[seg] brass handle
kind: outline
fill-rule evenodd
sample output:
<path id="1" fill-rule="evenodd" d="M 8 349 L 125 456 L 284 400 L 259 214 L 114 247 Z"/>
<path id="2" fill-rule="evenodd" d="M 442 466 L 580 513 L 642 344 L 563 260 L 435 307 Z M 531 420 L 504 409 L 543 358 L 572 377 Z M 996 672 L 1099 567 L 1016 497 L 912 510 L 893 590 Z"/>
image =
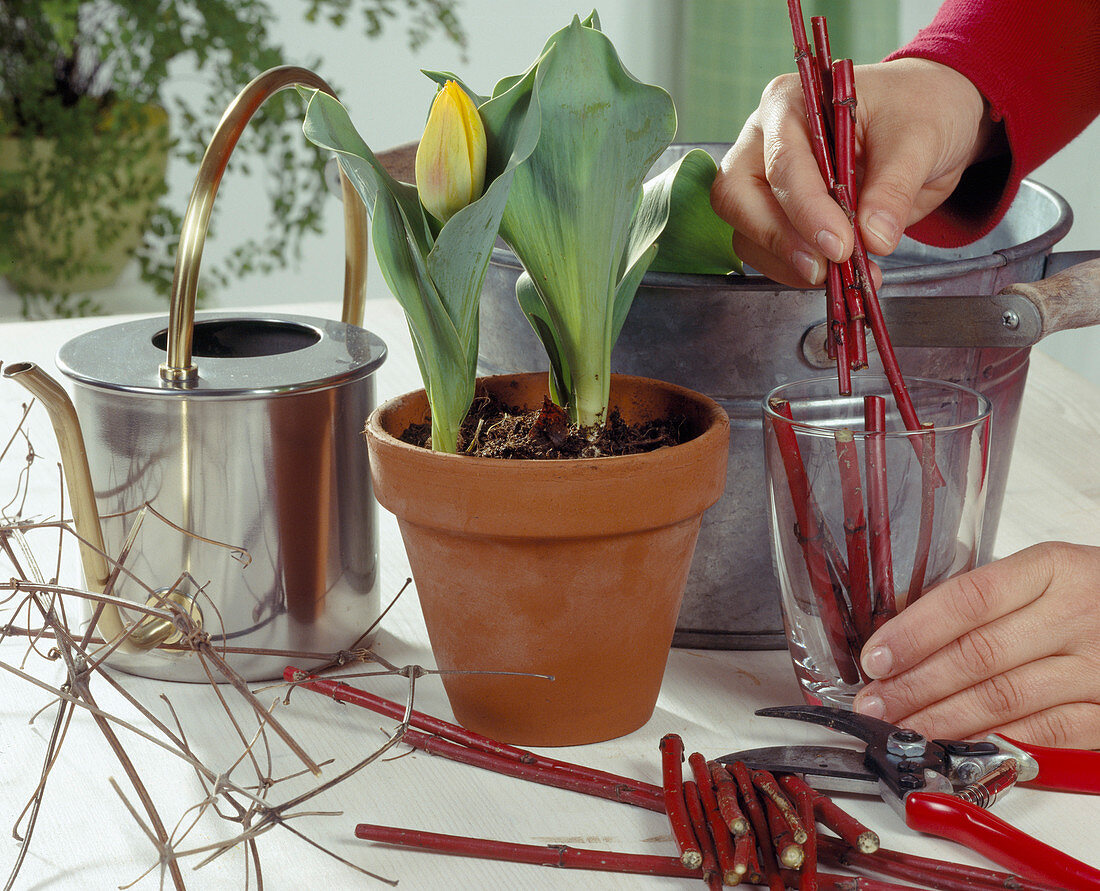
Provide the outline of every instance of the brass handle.
<path id="1" fill-rule="evenodd" d="M 161 380 L 185 385 L 196 380 L 197 370 L 192 361 L 192 347 L 195 307 L 201 257 L 215 196 L 232 151 L 252 115 L 272 95 L 290 87 L 305 86 L 336 96 L 324 80 L 309 70 L 291 65 L 269 69 L 255 78 L 241 91 L 224 113 L 202 159 L 182 226 L 172 285 L 166 362 L 160 366 Z M 342 194 L 344 210 L 346 260 L 342 320 L 350 324 L 361 325 L 365 295 L 367 214 L 362 201 L 341 169 Z"/>

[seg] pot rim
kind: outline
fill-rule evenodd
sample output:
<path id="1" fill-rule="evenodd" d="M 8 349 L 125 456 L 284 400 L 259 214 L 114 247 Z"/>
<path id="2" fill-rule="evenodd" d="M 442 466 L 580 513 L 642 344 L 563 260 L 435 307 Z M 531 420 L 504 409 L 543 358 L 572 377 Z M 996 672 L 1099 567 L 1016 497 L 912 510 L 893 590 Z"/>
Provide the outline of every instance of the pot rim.
<path id="1" fill-rule="evenodd" d="M 648 378 L 613 375 L 612 394 L 621 387 L 624 407 L 633 399 L 656 393 L 668 397 L 664 404 L 677 405 L 699 424 L 700 434 L 681 444 L 641 454 L 569 459 L 501 459 L 440 452 L 403 442 L 385 430 L 382 420 L 389 411 L 401 416 L 397 423 L 409 423 L 411 407 L 422 413 L 426 395 L 422 389 L 391 399 L 372 412 L 365 429 L 375 496 L 380 504 L 398 517 L 399 523 L 433 527 L 456 534 L 513 539 L 536 537 L 548 539 L 598 538 L 699 521 L 703 512 L 718 501 L 725 489 L 730 425 L 728 415 L 713 399 L 689 389 Z M 527 403 L 546 392 L 548 376 L 544 371 L 490 376 L 481 380 L 500 383 L 500 388 L 521 387 Z M 649 494 L 643 500 L 635 496 L 641 489 Z"/>

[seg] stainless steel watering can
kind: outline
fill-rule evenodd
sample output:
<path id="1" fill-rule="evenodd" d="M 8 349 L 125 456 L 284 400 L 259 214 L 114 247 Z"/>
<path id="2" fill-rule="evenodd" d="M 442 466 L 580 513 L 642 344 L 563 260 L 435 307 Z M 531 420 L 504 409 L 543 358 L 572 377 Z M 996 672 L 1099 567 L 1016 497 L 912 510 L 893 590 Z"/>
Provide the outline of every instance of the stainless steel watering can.
<path id="1" fill-rule="evenodd" d="M 377 617 L 380 605 L 376 511 L 360 429 L 375 404 L 374 374 L 387 353 L 382 340 L 360 327 L 365 289 L 367 215 L 363 203 L 343 175 L 346 255 L 342 322 L 279 314 L 248 316 L 227 312 L 195 314 L 199 267 L 214 197 L 233 148 L 252 114 L 272 94 L 297 85 L 333 92 L 323 80 L 305 68 L 285 67 L 267 71 L 246 86 L 226 111 L 201 162 L 184 221 L 173 281 L 169 321 L 153 318 L 102 328 L 72 339 L 59 350 L 58 366 L 73 384 L 75 409 L 62 387 L 29 362 L 9 364 L 3 374 L 27 386 L 46 406 L 59 438 L 88 588 L 111 595 L 96 624 L 100 639 L 122 643 L 109 660 L 114 667 L 136 674 L 173 680 L 206 681 L 209 671 L 181 635 L 205 634 L 246 681 L 280 676 L 288 658 L 317 658 L 352 645 Z M 126 603 L 157 608 L 153 618 Z"/>

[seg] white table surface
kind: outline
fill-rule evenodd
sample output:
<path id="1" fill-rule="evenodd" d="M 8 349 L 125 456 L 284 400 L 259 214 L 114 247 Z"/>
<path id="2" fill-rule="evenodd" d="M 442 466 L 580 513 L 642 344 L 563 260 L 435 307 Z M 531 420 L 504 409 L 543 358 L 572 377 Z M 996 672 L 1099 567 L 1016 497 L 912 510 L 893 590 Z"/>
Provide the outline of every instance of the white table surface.
<path id="1" fill-rule="evenodd" d="M 292 824 L 320 845 L 407 888 L 698 888 L 692 881 L 539 868 L 390 849 L 354 840 L 354 823 L 371 822 L 522 842 L 670 854 L 674 847 L 663 815 L 530 784 L 416 753 L 373 764 L 304 808 L 327 814 L 301 817 Z M 838 735 L 797 723 L 753 717 L 755 708 L 801 701 L 786 652 L 673 650 L 655 715 L 647 725 L 624 739 L 552 752 L 558 757 L 659 783 L 658 739 L 667 732 L 679 732 L 688 749 L 712 757 L 749 746 L 840 742 Z M 1100 390 L 1034 350 L 999 533 L 999 554 L 1048 538 L 1100 544 L 1100 463 L 1095 459 L 1100 424 Z M 109 889 L 132 882 L 157 863 L 156 851 L 109 785 L 113 777 L 132 799 L 127 780 L 87 714 L 76 715 L 47 784 L 45 802 L 16 888 Z M 14 864 L 19 845 L 8 834 L 36 784 L 53 710 L 30 720 L 52 697 L 6 671 L 0 673 L 0 880 Z M 276 713 L 315 760 L 334 759 L 323 770 L 328 778 L 378 745 L 388 721 L 300 690 Z M 1100 798 L 1018 789 L 995 806 L 1001 817 L 1085 860 L 1100 866 Z M 161 693 L 169 697 L 196 752 L 215 770 L 228 770 L 243 748 L 224 719 L 210 688 L 118 676 L 128 691 L 166 718 Z M 265 889 L 385 887 L 361 876 L 280 827 L 258 839 Z M 188 825 L 203 794 L 188 766 L 121 731 L 167 825 Z M 379 400 L 419 386 L 409 339 L 395 302 L 377 293 L 375 280 L 364 323 L 387 342 L 391 355 L 378 374 Z M 0 361 L 35 361 L 52 373 L 57 347 L 76 334 L 116 319 L 0 323 Z M 986 862 L 956 844 L 914 834 L 877 798 L 844 797 L 843 805 L 881 833 L 885 846 L 979 865 Z M 415 594 L 410 589 L 386 619 L 376 649 L 396 663 L 433 664 Z M 40 455 L 24 515 L 57 512 L 56 453 L 46 416 L 36 407 L 28 423 L 35 449 Z M 198 855 L 183 860 L 187 888 L 246 888 L 245 848 L 239 846 L 197 871 Z M 381 512 L 383 599 L 399 589 L 409 571 L 393 517 Z M 9 640 L 0 645 L 0 660 L 56 684 L 63 671 L 35 655 L 24 660 L 26 642 Z M 14 431 L 25 391 L 10 381 L 0 382 L 0 441 Z M 184 848 L 231 837 L 233 829 L 207 813 L 179 847 Z M 441 684 L 429 676 L 418 683 L 417 708 L 450 718 Z M 13 494 L 26 447 L 17 443 L 0 463 L 0 502 Z M 276 741 L 271 748 L 275 776 L 298 770 L 297 761 Z M 311 780 L 300 778 L 274 786 L 268 799 L 278 802 L 310 787 Z M 336 318 L 336 304 L 279 306 L 277 311 Z M 385 678 L 359 682 L 384 696 L 401 697 L 401 681 Z M 70 546 L 61 581 L 79 585 L 79 566 Z M 104 683 L 92 687 L 107 710 L 125 711 Z M 156 868 L 135 887 L 158 888 Z M 262 692 L 268 702 L 282 697 L 281 686 Z"/>

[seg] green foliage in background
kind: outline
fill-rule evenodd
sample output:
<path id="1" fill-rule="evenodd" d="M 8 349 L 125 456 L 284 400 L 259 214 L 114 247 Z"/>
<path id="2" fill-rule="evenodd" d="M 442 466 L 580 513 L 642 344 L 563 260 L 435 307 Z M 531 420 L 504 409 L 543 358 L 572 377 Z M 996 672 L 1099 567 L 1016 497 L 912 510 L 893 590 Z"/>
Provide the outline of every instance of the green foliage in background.
<path id="1" fill-rule="evenodd" d="M 219 118 L 236 93 L 261 71 L 285 63 L 285 51 L 273 42 L 267 25 L 275 16 L 266 0 L 4 0 L 0 5 L 0 143 L 6 144 L 7 164 L 0 157 L 0 274 L 35 263 L 17 239 L 28 225 L 51 234 L 61 232 L 63 217 L 86 196 L 96 209 L 96 244 L 90 259 L 73 263 L 73 253 L 56 234 L 52 256 L 42 256 L 43 272 L 62 281 L 77 279 L 114 241 L 112 212 L 135 205 L 152 192 L 148 223 L 136 253 L 143 278 L 165 294 L 170 285 L 182 212 L 165 204 L 163 178 L 142 173 L 129 182 L 126 174 L 169 141 L 164 129 L 146 130 L 150 105 L 165 107 L 171 119 L 170 156 L 195 168 Z M 264 104 L 243 135 L 233 163 L 247 171 L 247 158 L 258 158 L 270 204 L 266 217 L 273 221 L 262 239 L 239 242 L 221 268 L 203 267 L 215 285 L 249 273 L 270 271 L 298 258 L 302 237 L 320 229 L 324 155 L 301 140 L 299 100 L 287 91 Z M 454 14 L 456 0 L 311 0 L 302 6 L 305 18 L 341 24 L 356 15 L 366 34 L 373 36 L 400 16 L 409 16 L 407 39 L 415 48 L 436 29 L 464 47 L 466 40 Z M 24 312 L 37 300 L 36 314 L 73 314 L 97 309 L 74 301 L 64 287 L 51 294 L 31 289 L 24 297 Z M 171 78 L 181 63 L 198 72 L 184 93 Z M 42 163 L 41 141 L 51 142 L 52 161 Z"/>

